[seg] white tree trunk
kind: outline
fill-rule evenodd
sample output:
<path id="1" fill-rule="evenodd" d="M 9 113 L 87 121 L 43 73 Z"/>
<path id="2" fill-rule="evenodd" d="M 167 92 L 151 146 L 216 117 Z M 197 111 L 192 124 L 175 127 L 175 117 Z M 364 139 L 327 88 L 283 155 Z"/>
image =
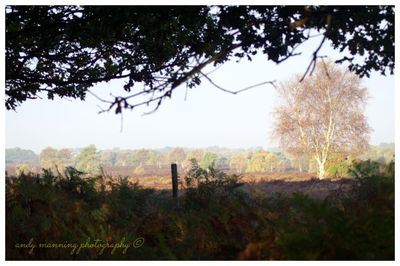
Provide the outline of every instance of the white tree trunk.
<path id="1" fill-rule="evenodd" d="M 320 179 L 324 179 L 325 175 L 325 161 L 323 161 L 317 160 L 319 168 L 318 178 Z"/>

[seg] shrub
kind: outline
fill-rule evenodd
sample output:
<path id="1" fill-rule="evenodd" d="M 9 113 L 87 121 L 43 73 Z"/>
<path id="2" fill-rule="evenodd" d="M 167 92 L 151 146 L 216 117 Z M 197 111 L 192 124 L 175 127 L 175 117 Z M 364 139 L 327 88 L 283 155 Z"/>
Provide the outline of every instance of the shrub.
<path id="1" fill-rule="evenodd" d="M 364 161 L 360 160 L 354 160 L 349 168 L 349 174 L 357 178 L 361 178 L 381 176 L 389 176 L 393 175 L 394 177 L 394 162 L 392 162 L 388 165 L 383 164 L 375 161 L 368 160 Z"/>
<path id="2" fill-rule="evenodd" d="M 24 175 L 28 175 L 32 172 L 29 164 L 24 163 L 22 164 L 17 164 L 15 167 L 16 175 L 19 176 Z"/>
<path id="3" fill-rule="evenodd" d="M 327 171 L 328 175 L 332 177 L 342 177 L 348 175 L 349 167 L 347 164 L 348 163 L 336 163 L 332 165 L 328 166 Z"/>
<path id="4" fill-rule="evenodd" d="M 239 186 L 240 175 L 233 174 L 229 175 L 210 166 L 206 170 L 200 167 L 195 159 L 191 159 L 191 166 L 185 177 L 186 186 L 191 187 L 196 183 L 198 187 L 205 186 L 233 187 Z"/>

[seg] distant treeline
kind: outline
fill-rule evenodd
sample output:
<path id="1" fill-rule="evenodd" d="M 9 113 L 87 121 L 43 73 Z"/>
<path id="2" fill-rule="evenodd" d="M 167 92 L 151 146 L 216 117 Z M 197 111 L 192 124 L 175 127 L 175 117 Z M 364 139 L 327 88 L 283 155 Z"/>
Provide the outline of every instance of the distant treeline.
<path id="1" fill-rule="evenodd" d="M 27 163 L 34 165 L 39 164 L 39 156 L 34 153 L 33 151 L 29 150 L 22 149 L 17 147 L 17 148 L 6 149 L 5 155 L 6 163 L 6 164 L 10 164 Z"/>
<path id="2" fill-rule="evenodd" d="M 59 149 L 48 147 L 43 149 L 38 156 L 32 151 L 18 148 L 6 149 L 6 165 L 15 167 L 16 173 L 27 172 L 38 172 L 42 168 L 63 172 L 66 166 L 72 166 L 83 172 L 92 174 L 99 173 L 103 168 L 114 174 L 118 174 L 120 170 L 129 175 L 166 174 L 171 163 L 177 163 L 180 170 L 187 170 L 191 165 L 191 160 L 195 159 L 203 169 L 210 167 L 237 174 L 252 173 L 285 172 L 289 171 L 304 172 L 316 172 L 316 166 L 309 156 L 302 154 L 286 154 L 276 149 L 272 149 L 268 151 L 261 148 L 247 149 L 231 149 L 215 147 L 203 149 L 195 149 L 176 147 L 168 147 L 161 149 L 139 149 L 133 150 L 116 148 L 109 150 L 98 150 L 93 144 L 81 149 L 71 149 L 67 148 Z M 332 156 L 327 168 L 330 175 L 345 175 L 350 162 L 356 158 L 364 160 L 368 159 L 382 163 L 388 163 L 394 159 L 394 143 L 371 146 L 370 149 L 357 157 L 345 154 L 336 154 Z"/>

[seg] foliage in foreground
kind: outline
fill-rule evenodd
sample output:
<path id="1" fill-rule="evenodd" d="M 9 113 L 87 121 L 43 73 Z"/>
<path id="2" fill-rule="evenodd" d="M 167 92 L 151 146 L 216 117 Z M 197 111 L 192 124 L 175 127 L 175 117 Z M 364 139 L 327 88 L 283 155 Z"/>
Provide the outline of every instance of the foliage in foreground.
<path id="1" fill-rule="evenodd" d="M 238 179 L 209 174 L 204 182 L 200 177 L 202 168 L 196 168 L 192 174 L 200 185 L 186 190 L 177 203 L 170 198 L 170 192 L 161 192 L 142 188 L 135 184 L 129 184 L 126 179 L 120 179 L 118 184 L 108 183 L 104 177 L 83 179 L 75 169 L 69 169 L 63 177 L 54 175 L 46 170 L 41 176 L 23 175 L 17 178 L 7 177 L 6 182 L 6 258 L 10 260 L 19 259 L 126 259 L 135 260 L 180 259 L 195 260 L 199 259 L 232 260 L 236 259 L 311 260 L 332 260 L 336 259 L 357 260 L 379 259 L 394 260 L 394 175 L 369 176 L 357 179 L 351 193 L 328 197 L 324 200 L 313 199 L 303 194 L 295 194 L 291 196 L 273 195 L 250 195 L 237 188 Z M 97 240 L 104 244 L 124 241 L 132 244 L 126 251 L 107 248 L 101 254 L 101 248 L 84 248 L 79 251 L 68 248 L 35 248 L 30 255 L 29 248 L 23 248 L 17 244 L 28 243 L 32 239 L 31 243 L 83 243 Z M 133 247 L 140 236 L 145 243 Z"/>

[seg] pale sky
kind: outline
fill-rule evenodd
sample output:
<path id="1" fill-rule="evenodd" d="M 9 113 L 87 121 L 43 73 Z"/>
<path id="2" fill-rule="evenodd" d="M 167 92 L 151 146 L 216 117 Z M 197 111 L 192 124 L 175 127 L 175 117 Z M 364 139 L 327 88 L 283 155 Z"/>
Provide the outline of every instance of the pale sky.
<path id="1" fill-rule="evenodd" d="M 5 120 L 6 148 L 19 147 L 32 150 L 38 153 L 47 146 L 58 148 L 66 147 L 75 148 L 95 144 L 98 149 L 109 149 L 115 147 L 131 149 L 142 148 L 161 148 L 166 146 L 199 147 L 218 146 L 232 148 L 246 148 L 260 146 L 265 148 L 278 146 L 270 139 L 273 122 L 272 114 L 277 98 L 274 88 L 270 85 L 261 86 L 236 95 L 226 94 L 213 86 L 204 78 L 201 85 L 188 91 L 187 98 L 185 102 L 185 86 L 178 87 L 171 98 L 164 102 L 156 113 L 143 116 L 142 113 L 151 109 L 140 109 L 124 112 L 122 133 L 120 132 L 121 118 L 113 113 L 98 114 L 100 102 L 89 94 L 86 101 L 59 99 L 51 101 L 45 99 L 28 101 L 24 103 L 15 111 L 6 111 Z M 294 57 L 279 65 L 267 61 L 264 55 L 258 54 L 251 63 L 244 59 L 240 63 L 228 62 L 210 76 L 214 82 L 229 90 L 236 90 L 268 80 L 284 81 L 296 73 L 304 73 L 313 52 L 319 44 L 319 38 L 301 45 L 302 56 Z M 394 76 L 383 76 L 374 72 L 369 79 L 363 79 L 363 85 L 369 89 L 370 98 L 366 108 L 366 114 L 369 124 L 374 130 L 371 135 L 371 144 L 378 144 L 382 142 L 394 142 Z M 93 91 L 104 96 L 119 90 L 123 83 L 112 82 L 96 86 Z M 336 59 L 340 57 L 326 42 L 320 54 Z"/>

